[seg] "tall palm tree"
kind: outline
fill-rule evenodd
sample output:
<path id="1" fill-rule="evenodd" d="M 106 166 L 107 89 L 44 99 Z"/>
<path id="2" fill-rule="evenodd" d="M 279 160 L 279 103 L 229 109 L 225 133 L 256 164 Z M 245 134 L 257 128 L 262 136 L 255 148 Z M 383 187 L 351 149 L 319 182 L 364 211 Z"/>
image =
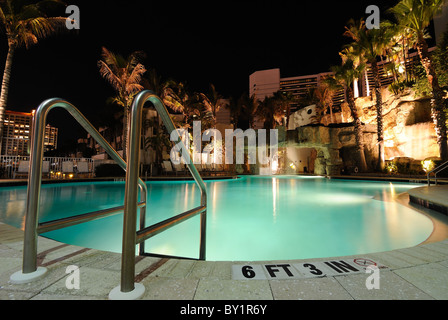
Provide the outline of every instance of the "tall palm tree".
<path id="1" fill-rule="evenodd" d="M 447 135 L 446 116 L 444 112 L 444 105 L 443 100 L 444 94 L 439 84 L 439 80 L 429 53 L 428 46 L 424 36 L 425 32 L 435 15 L 439 13 L 447 2 L 446 0 L 402 0 L 390 10 L 395 16 L 400 26 L 409 29 L 415 36 L 415 44 L 422 64 L 426 72 L 428 80 L 432 88 L 433 99 L 431 101 L 431 111 L 433 120 L 436 125 L 436 131 L 440 154 L 443 161 L 448 161 L 448 156 Z"/>
<path id="2" fill-rule="evenodd" d="M 198 104 L 197 94 L 193 93 L 190 93 L 187 86 L 184 82 L 177 82 L 173 80 L 168 80 L 164 85 L 163 93 L 162 95 L 164 103 L 171 109 L 176 112 L 181 112 L 184 116 L 184 128 L 191 127 L 191 123 L 194 118 L 201 118 L 201 109 Z"/>
<path id="3" fill-rule="evenodd" d="M 270 96 L 265 98 L 260 104 L 257 110 L 257 114 L 264 122 L 264 129 L 275 129 L 276 126 L 282 124 L 285 116 L 285 106 L 283 98 L 279 98 L 278 94 L 273 96 Z"/>
<path id="4" fill-rule="evenodd" d="M 169 107 L 174 111 L 179 112 L 183 111 L 184 108 L 182 104 L 183 99 L 188 100 L 190 96 L 185 88 L 185 84 L 171 79 L 164 81 L 160 75 L 158 75 L 155 69 L 149 69 L 146 73 L 142 84 L 144 88 L 152 91 L 161 98 L 165 105 Z"/>
<path id="5" fill-rule="evenodd" d="M 328 79 L 327 82 L 331 82 L 331 78 L 335 82 L 331 85 L 334 87 L 338 85 L 344 87 L 346 91 L 346 101 L 350 109 L 353 120 L 357 154 L 357 162 L 360 172 L 367 172 L 367 166 L 365 158 L 362 127 L 362 123 L 359 117 L 356 105 L 355 104 L 354 93 L 352 87 L 354 80 L 359 78 L 363 73 L 365 66 L 364 64 L 356 65 L 353 60 L 349 58 L 345 58 L 341 66 L 335 66 L 331 68 L 332 72 L 334 73 L 333 77 Z"/>
<path id="6" fill-rule="evenodd" d="M 257 114 L 257 110 L 260 104 L 259 100 L 257 99 L 255 95 L 253 95 L 249 97 L 247 93 L 246 93 L 241 96 L 237 102 L 241 107 L 241 110 L 243 110 L 244 114 L 247 118 L 249 121 L 249 128 L 254 128 L 255 118 Z"/>
<path id="7" fill-rule="evenodd" d="M 62 2 L 53 0 L 35 1 L 1 0 L 0 3 L 0 23 L 6 35 L 8 43 L 8 49 L 2 83 L 0 98 L 0 141 L 1 139 L 3 130 L 3 116 L 6 108 L 8 96 L 11 74 L 14 55 L 17 49 L 23 47 L 27 49 L 36 44 L 41 40 L 64 30 L 68 30 L 66 26 L 67 17 L 48 17 L 45 12 L 55 6 L 60 5 L 64 5 Z M 0 142 L 0 152 L 1 150 L 1 141 Z"/>
<path id="8" fill-rule="evenodd" d="M 230 103 L 226 105 L 226 108 L 230 111 L 231 121 L 231 122 L 234 127 L 234 129 L 237 129 L 238 128 L 239 120 L 240 115 L 241 117 L 242 109 L 242 105 L 232 97 L 231 97 L 229 102 Z"/>
<path id="9" fill-rule="evenodd" d="M 289 119 L 291 115 L 291 104 L 298 101 L 295 97 L 291 92 L 278 90 L 280 91 L 275 92 L 274 94 L 274 98 L 279 107 L 283 109 L 284 116 L 286 117 L 286 128 L 288 128 L 289 124 Z"/>
<path id="10" fill-rule="evenodd" d="M 315 93 L 316 89 L 316 87 L 310 87 L 305 91 L 304 95 L 299 98 L 298 101 L 300 107 L 306 107 L 318 103 L 318 100 Z"/>
<path id="11" fill-rule="evenodd" d="M 113 99 L 114 103 L 123 107 L 124 108 L 123 131 L 123 159 L 126 160 L 127 156 L 126 152 L 127 146 L 128 119 L 134 96 L 144 88 L 141 84 L 143 74 L 147 71 L 141 61 L 144 55 L 142 51 L 137 51 L 131 54 L 126 58 L 118 54 L 113 53 L 104 47 L 102 49 L 102 60 L 98 61 L 99 72 L 103 78 L 110 83 L 117 94 Z"/>
<path id="12" fill-rule="evenodd" d="M 213 84 L 210 84 L 210 89 L 209 94 L 197 93 L 197 98 L 200 105 L 201 111 L 201 120 L 206 123 L 207 129 L 215 127 L 216 123 L 216 118 L 217 112 L 221 109 L 222 105 L 222 95 L 218 93 L 218 92 Z"/>
<path id="13" fill-rule="evenodd" d="M 148 90 L 152 91 L 163 100 L 165 86 L 167 82 L 163 82 L 162 77 L 157 73 L 155 69 L 151 68 L 152 69 L 148 69 L 143 78 L 142 83 L 143 87 Z"/>
<path id="14" fill-rule="evenodd" d="M 366 62 L 370 63 L 371 68 L 374 80 L 374 86 L 376 102 L 377 118 L 377 125 L 378 147 L 379 154 L 377 166 L 377 170 L 382 170 L 385 164 L 384 153 L 383 117 L 383 104 L 381 90 L 382 88 L 377 58 L 385 53 L 395 35 L 394 29 L 390 27 L 390 23 L 386 21 L 382 22 L 379 29 L 367 29 L 365 22 L 363 19 L 357 22 L 350 20 L 345 32 L 344 35 L 354 40 L 354 43 L 350 44 L 353 49 L 351 54 L 357 56 Z"/>
<path id="15" fill-rule="evenodd" d="M 216 118 L 217 112 L 221 109 L 222 105 L 221 103 L 222 103 L 223 96 L 218 92 L 213 84 L 210 84 L 210 90 L 206 97 L 210 104 L 210 107 L 212 111 L 214 117 Z"/>
<path id="16" fill-rule="evenodd" d="M 317 106 L 319 110 L 325 112 L 328 110 L 330 111 L 330 116 L 332 124 L 334 122 L 333 111 L 333 98 L 338 86 L 334 86 L 332 80 L 328 81 L 327 82 L 325 78 L 320 85 L 314 89 L 314 94 L 317 101 Z"/>
<path id="17" fill-rule="evenodd" d="M 409 30 L 414 34 L 414 47 L 416 47 L 422 64 L 426 72 L 427 77 L 432 89 L 431 112 L 433 120 L 436 126 L 437 141 L 439 146 L 440 156 L 444 162 L 448 160 L 448 154 L 446 117 L 443 100 L 444 94 L 439 84 L 439 80 L 433 63 L 429 54 L 428 45 L 425 39 L 425 33 L 435 15 L 440 12 L 447 1 L 445 0 L 403 0 L 390 10 L 395 16 L 400 26 Z"/>
<path id="18" fill-rule="evenodd" d="M 143 123 L 143 129 L 146 130 L 153 128 L 151 136 L 143 138 L 144 144 L 144 149 L 147 150 L 151 147 L 154 151 L 155 157 L 155 164 L 159 171 L 163 160 L 163 151 L 168 150 L 171 146 L 170 136 L 167 131 L 164 125 L 160 123 L 158 117 L 155 118 L 145 119 Z"/>

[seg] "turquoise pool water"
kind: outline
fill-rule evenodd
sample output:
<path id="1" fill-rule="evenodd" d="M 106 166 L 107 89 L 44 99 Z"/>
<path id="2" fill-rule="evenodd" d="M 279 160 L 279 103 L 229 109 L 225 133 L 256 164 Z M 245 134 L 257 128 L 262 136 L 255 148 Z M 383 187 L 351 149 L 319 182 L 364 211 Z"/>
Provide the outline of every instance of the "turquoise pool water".
<path id="1" fill-rule="evenodd" d="M 281 176 L 277 177 L 247 176 L 239 179 L 206 181 L 208 193 L 207 240 L 207 260 L 228 261 L 253 261 L 314 258 L 361 254 L 397 249 L 417 245 L 429 237 L 433 229 L 432 221 L 424 215 L 390 200 L 395 196 L 417 186 L 403 183 L 333 180 L 316 177 Z M 124 197 L 124 182 L 97 182 L 43 185 L 41 196 L 41 222 L 116 206 L 123 205 Z M 148 193 L 147 224 L 153 224 L 197 206 L 201 203 L 199 191 L 194 182 L 148 182 Z M 123 213 L 110 217 L 44 234 L 44 236 L 69 244 L 115 252 L 121 252 L 122 223 Z M 199 215 L 147 241 L 146 251 L 153 253 L 197 258 L 199 249 Z M 23 227 L 26 202 L 26 187 L 0 188 L 0 220 L 17 227 Z"/>

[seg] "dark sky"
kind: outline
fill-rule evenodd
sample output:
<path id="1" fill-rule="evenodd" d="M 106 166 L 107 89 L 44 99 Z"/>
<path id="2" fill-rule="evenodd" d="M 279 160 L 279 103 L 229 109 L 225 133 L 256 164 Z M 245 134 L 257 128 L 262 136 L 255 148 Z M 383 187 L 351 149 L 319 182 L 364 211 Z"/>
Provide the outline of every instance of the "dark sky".
<path id="1" fill-rule="evenodd" d="M 106 99 L 114 94 L 109 85 L 99 75 L 97 64 L 103 46 L 114 52 L 126 55 L 137 50 L 144 50 L 147 55 L 145 66 L 154 69 L 165 79 L 170 78 L 186 82 L 192 91 L 208 92 L 209 84 L 213 83 L 222 95 L 237 97 L 248 90 L 248 79 L 250 74 L 258 70 L 280 68 L 282 77 L 305 75 L 328 71 L 329 67 L 340 62 L 338 54 L 343 44 L 349 41 L 341 35 L 349 18 L 367 17 L 365 11 L 368 5 L 377 4 L 383 11 L 397 2 L 393 0 L 321 1 L 173 1 L 161 1 L 143 0 L 135 1 L 72 0 L 65 3 L 78 5 L 80 9 L 80 32 L 49 38 L 29 50 L 19 49 L 15 56 L 8 103 L 8 110 L 29 111 L 36 108 L 45 99 L 56 97 L 63 98 L 73 103 L 90 119 L 95 119 L 104 107 Z M 51 111 L 48 121 L 59 128 L 62 139 L 77 136 L 82 132 L 62 110 Z M 2 35 L 0 47 L 0 65 L 3 71 L 7 50 L 7 43 Z"/>

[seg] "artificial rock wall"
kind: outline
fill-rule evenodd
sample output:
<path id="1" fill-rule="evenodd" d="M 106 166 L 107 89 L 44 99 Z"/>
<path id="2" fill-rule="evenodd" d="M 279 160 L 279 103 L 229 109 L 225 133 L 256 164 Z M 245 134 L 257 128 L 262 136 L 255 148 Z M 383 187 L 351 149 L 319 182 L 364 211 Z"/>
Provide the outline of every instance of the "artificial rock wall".
<path id="1" fill-rule="evenodd" d="M 404 157 L 419 161 L 429 158 L 438 158 L 439 152 L 434 127 L 431 117 L 430 99 L 417 98 L 411 89 L 399 95 L 392 95 L 386 88 L 383 92 L 383 121 L 385 156 L 387 160 L 396 157 Z M 317 157 L 314 164 L 314 174 L 340 174 L 343 171 L 353 171 L 355 166 L 354 157 L 355 138 L 350 111 L 347 106 L 343 104 L 341 114 L 336 116 L 342 123 L 330 125 L 312 125 L 296 128 L 294 135 L 288 134 L 290 138 L 285 145 L 290 148 L 314 148 L 317 152 Z M 363 126 L 363 134 L 366 161 L 370 171 L 374 169 L 378 156 L 376 114 L 375 98 L 370 97 L 357 98 L 356 103 Z"/>

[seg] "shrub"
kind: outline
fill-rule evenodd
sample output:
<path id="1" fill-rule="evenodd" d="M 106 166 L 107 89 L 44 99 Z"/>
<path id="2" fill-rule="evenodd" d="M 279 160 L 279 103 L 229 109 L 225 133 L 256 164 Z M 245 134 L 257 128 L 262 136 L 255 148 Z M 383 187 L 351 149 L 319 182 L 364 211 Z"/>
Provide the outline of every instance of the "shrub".
<path id="1" fill-rule="evenodd" d="M 423 170 L 427 173 L 431 171 L 435 168 L 435 162 L 432 160 L 424 160 L 423 162 L 422 160 L 422 164 Z"/>
<path id="2" fill-rule="evenodd" d="M 391 162 L 387 162 L 384 169 L 386 173 L 392 174 L 396 174 L 398 173 L 398 169 L 395 161 L 389 161 Z"/>

